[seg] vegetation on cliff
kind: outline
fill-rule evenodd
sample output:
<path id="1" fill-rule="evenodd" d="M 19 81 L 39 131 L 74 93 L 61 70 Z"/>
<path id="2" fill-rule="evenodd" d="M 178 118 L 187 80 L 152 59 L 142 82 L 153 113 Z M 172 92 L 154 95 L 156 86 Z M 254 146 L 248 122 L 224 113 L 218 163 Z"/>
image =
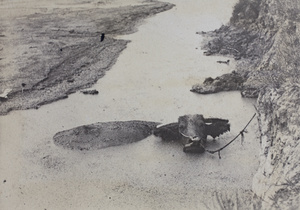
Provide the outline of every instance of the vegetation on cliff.
<path id="1" fill-rule="evenodd" d="M 258 99 L 259 126 L 261 143 L 260 165 L 253 182 L 253 191 L 265 202 L 262 202 L 263 209 L 298 209 L 300 200 L 300 166 L 299 162 L 300 156 L 300 143 L 299 145 L 300 134 L 299 130 L 300 120 L 299 112 L 300 108 L 300 88 L 299 84 L 286 84 L 279 88 L 265 89 L 260 95 Z"/>

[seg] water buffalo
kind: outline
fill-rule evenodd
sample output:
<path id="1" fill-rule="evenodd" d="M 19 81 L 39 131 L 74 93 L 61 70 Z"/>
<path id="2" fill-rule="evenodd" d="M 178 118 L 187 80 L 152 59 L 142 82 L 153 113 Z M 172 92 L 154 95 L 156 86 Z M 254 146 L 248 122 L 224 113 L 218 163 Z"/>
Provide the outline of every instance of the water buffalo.
<path id="1" fill-rule="evenodd" d="M 230 125 L 228 120 L 216 118 L 204 118 L 203 115 L 197 114 L 195 115 L 186 115 L 178 117 L 178 122 L 156 127 L 153 132 L 154 135 L 159 137 L 166 141 L 170 140 L 175 141 L 182 141 L 184 144 L 184 152 L 205 152 L 204 146 L 206 142 L 208 134 L 214 139 L 224 133 L 230 130 Z"/>

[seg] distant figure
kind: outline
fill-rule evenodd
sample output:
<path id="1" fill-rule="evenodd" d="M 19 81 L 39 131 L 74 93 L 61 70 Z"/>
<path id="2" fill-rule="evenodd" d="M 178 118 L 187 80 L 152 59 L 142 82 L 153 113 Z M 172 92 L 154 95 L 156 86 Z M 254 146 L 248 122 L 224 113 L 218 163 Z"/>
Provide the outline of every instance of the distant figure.
<path id="1" fill-rule="evenodd" d="M 23 91 L 26 85 L 27 84 L 23 83 L 21 84 L 22 88 L 22 94 L 23 92 Z"/>
<path id="2" fill-rule="evenodd" d="M 218 61 L 216 62 L 222 64 L 223 63 L 228 65 L 230 61 L 231 60 L 226 60 L 228 61 Z"/>
<path id="3" fill-rule="evenodd" d="M 105 35 L 103 32 L 101 35 L 101 41 L 100 42 L 104 41 Z"/>

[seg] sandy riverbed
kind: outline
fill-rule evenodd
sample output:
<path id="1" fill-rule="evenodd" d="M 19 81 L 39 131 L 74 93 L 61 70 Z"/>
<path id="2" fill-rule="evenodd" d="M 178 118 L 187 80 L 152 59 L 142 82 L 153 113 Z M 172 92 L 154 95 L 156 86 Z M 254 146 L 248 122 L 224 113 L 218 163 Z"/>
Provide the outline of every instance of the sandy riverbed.
<path id="1" fill-rule="evenodd" d="M 176 121 L 178 116 L 185 114 L 201 113 L 205 116 L 222 117 L 230 120 L 232 127 L 231 132 L 221 137 L 213 147 L 218 147 L 236 135 L 243 127 L 254 113 L 253 100 L 241 99 L 239 92 L 231 92 L 202 96 L 189 92 L 191 85 L 209 76 L 215 76 L 231 71 L 235 65 L 220 65 L 215 62 L 220 58 L 202 56 L 202 51 L 197 48 L 202 40 L 195 32 L 214 29 L 229 20 L 234 0 L 226 3 L 219 1 L 192 1 L 185 3 L 176 0 L 172 0 L 177 6 L 171 10 L 159 14 L 149 19 L 139 27 L 139 32 L 126 36 L 116 37 L 132 41 L 122 53 L 113 67 L 93 88 L 99 90 L 99 96 L 88 96 L 78 93 L 70 95 L 68 99 L 45 105 L 36 110 L 14 111 L 0 118 L 1 160 L 1 188 L 2 192 L 0 205 L 5 209 L 186 209 L 213 209 L 230 208 L 234 205 L 246 206 L 251 197 L 252 178 L 257 168 L 258 142 L 255 122 L 250 126 L 243 146 L 237 141 L 222 153 L 222 159 L 210 154 L 190 155 L 182 152 L 182 145 L 162 142 L 158 139 L 151 136 L 144 140 L 136 143 L 92 151 L 73 151 L 60 148 L 54 145 L 52 138 L 56 132 L 91 123 L 118 120 L 145 120 L 166 123 Z M 72 5 L 71 10 L 76 10 L 78 5 Z M 55 4 L 43 6 L 51 8 Z M 87 3 L 85 7 L 95 5 Z"/>

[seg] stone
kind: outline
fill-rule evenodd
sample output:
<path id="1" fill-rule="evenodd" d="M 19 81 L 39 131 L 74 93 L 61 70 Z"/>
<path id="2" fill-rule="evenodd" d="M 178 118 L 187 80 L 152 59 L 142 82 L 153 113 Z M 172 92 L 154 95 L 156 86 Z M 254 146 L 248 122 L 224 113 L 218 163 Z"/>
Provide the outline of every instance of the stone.
<path id="1" fill-rule="evenodd" d="M 223 91 L 240 90 L 242 89 L 243 85 L 247 78 L 233 71 L 232 73 L 222 75 L 222 76 L 217 77 L 214 79 L 210 77 L 209 77 L 204 80 L 203 84 L 198 84 L 194 85 L 190 91 L 193 92 L 201 94 L 206 94 L 215 93 Z"/>

